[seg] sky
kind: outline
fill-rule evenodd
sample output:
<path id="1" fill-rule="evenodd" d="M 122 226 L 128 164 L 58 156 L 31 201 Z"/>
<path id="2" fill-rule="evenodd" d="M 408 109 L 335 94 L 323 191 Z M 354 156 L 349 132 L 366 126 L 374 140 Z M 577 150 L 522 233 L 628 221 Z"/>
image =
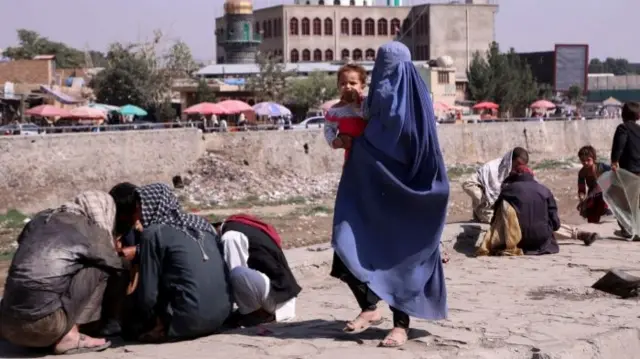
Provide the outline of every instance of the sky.
<path id="1" fill-rule="evenodd" d="M 36 31 L 52 40 L 63 42 L 80 49 L 89 48 L 104 51 L 110 43 L 138 41 L 150 38 L 154 29 L 161 29 L 168 39 L 180 39 L 188 44 L 197 60 L 207 62 L 215 57 L 214 18 L 223 14 L 223 0 L 111 0 L 107 1 L 77 0 L 48 1 L 44 0 L 0 0 L 0 49 L 15 45 L 17 41 L 15 33 L 17 29 L 24 28 Z M 640 6 L 640 0 L 493 0 L 500 5 L 496 20 L 496 37 L 502 49 L 513 47 L 518 51 L 539 51 L 552 50 L 555 43 L 590 43 L 590 56 L 599 58 L 612 57 L 626 58 L 633 62 L 640 62 L 640 44 L 635 38 Z M 293 0 L 254 0 L 254 7 L 259 8 L 293 2 Z M 424 0 L 404 0 L 414 5 L 429 2 Z M 430 3 L 446 2 L 434 0 Z"/>

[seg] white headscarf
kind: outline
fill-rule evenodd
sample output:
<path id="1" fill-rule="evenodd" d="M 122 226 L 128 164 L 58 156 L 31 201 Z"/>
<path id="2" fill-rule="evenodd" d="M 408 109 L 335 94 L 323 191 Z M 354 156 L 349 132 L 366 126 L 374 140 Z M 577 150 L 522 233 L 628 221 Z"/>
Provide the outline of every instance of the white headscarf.
<path id="1" fill-rule="evenodd" d="M 484 194 L 489 206 L 493 205 L 497 199 L 500 193 L 502 183 L 512 170 L 512 158 L 513 150 L 510 150 L 501 158 L 494 159 L 488 162 L 478 169 L 478 180 L 484 190 Z"/>

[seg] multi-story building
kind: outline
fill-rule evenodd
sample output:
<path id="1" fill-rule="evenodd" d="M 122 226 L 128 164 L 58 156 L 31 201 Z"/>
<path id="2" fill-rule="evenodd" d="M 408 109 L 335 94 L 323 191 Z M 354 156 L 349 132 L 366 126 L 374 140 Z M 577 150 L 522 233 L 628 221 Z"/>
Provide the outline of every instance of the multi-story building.
<path id="1" fill-rule="evenodd" d="M 491 0 L 467 0 L 463 2 L 443 4 L 429 4 L 413 6 L 395 6 L 401 1 L 382 0 L 390 5 L 365 6 L 364 0 L 351 1 L 339 0 L 340 6 L 333 6 L 333 2 L 317 0 L 300 0 L 298 5 L 282 5 L 254 10 L 254 29 L 261 37 L 260 51 L 278 56 L 286 63 L 309 62 L 328 62 L 347 58 L 357 61 L 373 59 L 379 46 L 395 38 L 408 45 L 416 61 L 435 59 L 441 56 L 451 56 L 459 73 L 464 73 L 476 51 L 484 52 L 495 38 L 494 21 L 498 6 L 493 4 Z M 226 30 L 225 17 L 216 18 L 216 33 L 223 37 Z M 217 63 L 225 63 L 227 58 L 223 46 L 217 46 Z"/>

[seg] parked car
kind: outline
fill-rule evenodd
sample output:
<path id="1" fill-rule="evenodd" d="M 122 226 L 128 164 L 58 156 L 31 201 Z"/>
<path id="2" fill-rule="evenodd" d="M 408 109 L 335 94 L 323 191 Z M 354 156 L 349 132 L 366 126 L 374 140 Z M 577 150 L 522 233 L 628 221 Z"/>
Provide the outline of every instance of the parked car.
<path id="1" fill-rule="evenodd" d="M 316 117 L 311 117 L 306 119 L 298 124 L 294 125 L 293 128 L 295 130 L 319 129 L 320 129 L 324 128 L 325 118 L 324 116 L 314 116 Z"/>
<path id="2" fill-rule="evenodd" d="M 0 127 L 0 133 L 3 135 L 38 135 L 40 131 L 40 127 L 32 123 L 21 123 L 19 124 L 12 124 Z"/>

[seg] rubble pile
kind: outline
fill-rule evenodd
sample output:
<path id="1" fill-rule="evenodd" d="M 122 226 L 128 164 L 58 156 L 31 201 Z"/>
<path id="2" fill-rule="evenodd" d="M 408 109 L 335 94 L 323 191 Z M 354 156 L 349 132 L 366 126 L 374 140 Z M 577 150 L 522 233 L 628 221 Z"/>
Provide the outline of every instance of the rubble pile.
<path id="1" fill-rule="evenodd" d="M 272 203 L 328 197 L 334 195 L 341 173 L 326 173 L 318 176 L 308 177 L 297 174 L 295 170 L 266 165 L 264 169 L 260 170 L 252 167 L 247 160 L 232 157 L 213 152 L 209 152 L 199 160 L 184 178 L 184 188 L 176 190 L 182 201 L 193 205 L 205 207 L 210 206 L 221 206 L 244 201 L 251 202 Z"/>

